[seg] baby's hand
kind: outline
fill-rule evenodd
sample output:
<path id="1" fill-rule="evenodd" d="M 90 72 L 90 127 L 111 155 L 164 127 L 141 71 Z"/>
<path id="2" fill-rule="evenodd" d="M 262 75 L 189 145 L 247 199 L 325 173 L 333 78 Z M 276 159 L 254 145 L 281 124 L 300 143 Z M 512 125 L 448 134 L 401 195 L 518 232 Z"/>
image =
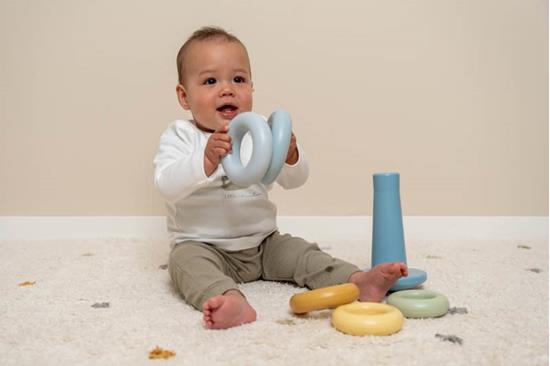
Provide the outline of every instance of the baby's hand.
<path id="1" fill-rule="evenodd" d="M 204 162 L 204 170 L 206 175 L 209 176 L 216 170 L 222 158 L 227 154 L 232 152 L 232 144 L 231 137 L 227 133 L 229 126 L 229 120 L 228 122 L 216 130 L 209 138 L 205 149 Z"/>
<path id="2" fill-rule="evenodd" d="M 286 160 L 286 164 L 293 165 L 298 161 L 299 156 L 297 146 L 296 137 L 294 133 L 292 133 Z"/>

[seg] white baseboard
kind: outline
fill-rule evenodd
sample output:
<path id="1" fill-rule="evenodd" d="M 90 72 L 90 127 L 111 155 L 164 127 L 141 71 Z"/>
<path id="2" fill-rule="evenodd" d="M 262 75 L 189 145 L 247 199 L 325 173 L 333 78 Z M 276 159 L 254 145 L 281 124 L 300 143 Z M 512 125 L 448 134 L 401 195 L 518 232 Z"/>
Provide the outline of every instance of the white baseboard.
<path id="1" fill-rule="evenodd" d="M 105 238 L 109 237 L 149 239 L 167 239 L 165 218 L 160 216 L 102 216 L 68 217 L 0 216 L 0 240 L 36 240 Z M 519 217 L 431 216 L 410 216 L 404 218 L 405 239 L 436 240 L 548 240 L 548 217 Z M 311 241 L 332 240 L 370 240 L 372 233 L 372 218 L 368 216 L 280 216 L 278 220 L 280 231 L 304 237 Z"/>

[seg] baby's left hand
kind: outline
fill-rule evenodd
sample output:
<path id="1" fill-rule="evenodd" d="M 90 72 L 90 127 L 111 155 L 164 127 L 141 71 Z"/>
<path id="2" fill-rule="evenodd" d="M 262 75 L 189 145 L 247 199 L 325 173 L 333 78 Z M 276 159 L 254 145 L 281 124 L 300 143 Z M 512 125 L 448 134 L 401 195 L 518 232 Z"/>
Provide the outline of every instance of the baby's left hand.
<path id="1" fill-rule="evenodd" d="M 287 156 L 285 163 L 291 165 L 293 165 L 297 163 L 299 156 L 298 150 L 297 147 L 296 137 L 294 133 L 292 132 L 288 151 Z"/>

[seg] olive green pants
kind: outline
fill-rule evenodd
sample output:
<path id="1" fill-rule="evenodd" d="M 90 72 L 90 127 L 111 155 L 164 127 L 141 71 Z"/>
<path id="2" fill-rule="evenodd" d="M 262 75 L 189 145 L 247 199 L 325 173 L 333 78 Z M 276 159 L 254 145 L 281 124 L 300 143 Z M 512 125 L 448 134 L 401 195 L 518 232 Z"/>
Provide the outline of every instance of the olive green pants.
<path id="1" fill-rule="evenodd" d="M 240 251 L 225 251 L 204 243 L 193 241 L 188 241 L 175 246 L 170 254 L 168 269 L 173 282 L 185 300 L 198 310 L 202 310 L 202 306 L 209 298 L 222 294 L 231 289 L 239 290 L 237 283 L 243 283 L 258 280 L 286 281 L 294 283 L 301 287 L 307 287 L 311 289 L 346 283 L 353 272 L 361 271 L 357 266 L 332 257 L 328 254 L 320 250 L 317 244 L 308 242 L 303 239 L 286 234 L 282 235 L 277 231 L 269 236 L 257 247 Z"/>

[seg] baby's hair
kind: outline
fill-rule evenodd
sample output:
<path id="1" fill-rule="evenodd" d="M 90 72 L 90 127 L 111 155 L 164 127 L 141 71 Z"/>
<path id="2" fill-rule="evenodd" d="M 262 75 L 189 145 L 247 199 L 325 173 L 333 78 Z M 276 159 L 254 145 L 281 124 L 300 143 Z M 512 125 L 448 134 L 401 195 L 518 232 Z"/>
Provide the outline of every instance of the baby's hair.
<path id="1" fill-rule="evenodd" d="M 195 31 L 185 42 L 181 47 L 177 55 L 176 63 L 177 61 L 178 79 L 180 84 L 183 84 L 183 73 L 184 58 L 187 50 L 191 44 L 196 41 L 203 41 L 215 39 L 219 39 L 224 40 L 228 42 L 236 42 L 242 45 L 246 52 L 246 48 L 244 45 L 237 37 L 230 33 L 219 27 L 209 26 L 205 26 Z"/>

